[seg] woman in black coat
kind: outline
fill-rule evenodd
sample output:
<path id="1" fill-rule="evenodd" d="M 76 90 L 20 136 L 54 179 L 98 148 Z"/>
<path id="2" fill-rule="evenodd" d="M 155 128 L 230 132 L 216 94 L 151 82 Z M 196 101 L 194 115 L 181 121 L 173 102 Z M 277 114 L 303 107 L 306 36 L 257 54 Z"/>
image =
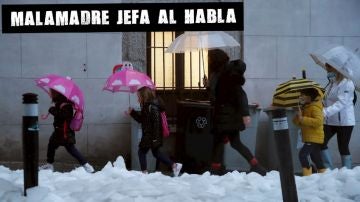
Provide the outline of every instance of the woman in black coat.
<path id="1" fill-rule="evenodd" d="M 266 175 L 266 170 L 259 164 L 257 160 L 248 148 L 240 140 L 239 132 L 245 130 L 245 126 L 250 125 L 251 120 L 249 111 L 247 95 L 246 94 L 242 87 L 245 82 L 244 73 L 246 69 L 246 65 L 242 60 L 237 60 L 226 64 L 219 77 L 214 90 L 215 94 L 214 109 L 214 125 L 213 129 L 214 133 L 214 145 L 213 156 L 212 171 L 220 170 L 223 157 L 224 145 L 229 140 L 231 147 L 238 151 L 249 163 L 251 167 L 251 171 L 257 172 L 262 175 Z"/>
<path id="2" fill-rule="evenodd" d="M 130 107 L 128 112 L 137 122 L 141 123 L 142 129 L 142 136 L 139 145 L 138 153 L 141 169 L 143 173 L 148 173 L 147 168 L 146 153 L 151 149 L 153 155 L 156 159 L 172 168 L 173 170 L 174 176 L 178 176 L 183 165 L 179 163 L 175 163 L 164 154 L 160 149 L 162 145 L 163 141 L 162 126 L 161 113 L 165 110 L 162 104 L 160 104 L 159 99 L 155 95 L 154 91 L 147 87 L 141 87 L 137 93 L 139 102 L 141 107 L 141 111 L 136 111 Z"/>

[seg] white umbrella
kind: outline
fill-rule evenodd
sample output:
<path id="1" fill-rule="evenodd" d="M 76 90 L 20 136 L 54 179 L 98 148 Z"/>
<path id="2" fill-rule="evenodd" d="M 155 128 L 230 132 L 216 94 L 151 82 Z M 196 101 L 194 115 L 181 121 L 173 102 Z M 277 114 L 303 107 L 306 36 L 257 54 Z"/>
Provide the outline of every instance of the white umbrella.
<path id="1" fill-rule="evenodd" d="M 309 54 L 316 63 L 325 69 L 325 63 L 327 63 L 333 67 L 339 72 L 354 82 L 357 90 L 360 91 L 360 60 L 358 47 L 354 52 L 343 46 L 332 46 L 334 47 L 319 50 L 314 53 Z"/>
<path id="2" fill-rule="evenodd" d="M 169 46 L 166 51 L 168 53 L 180 53 L 197 51 L 201 52 L 202 66 L 204 73 L 204 78 L 206 79 L 204 64 L 203 50 L 228 47 L 239 47 L 240 45 L 233 37 L 226 33 L 222 31 L 189 31 L 185 32 L 176 38 Z"/>
<path id="3" fill-rule="evenodd" d="M 188 51 L 198 51 L 206 49 L 210 49 L 226 47 L 236 47 L 240 45 L 233 37 L 226 33 L 222 31 L 205 31 L 193 32 L 185 32 L 176 38 L 169 46 L 166 51 L 168 53 L 182 53 Z"/>

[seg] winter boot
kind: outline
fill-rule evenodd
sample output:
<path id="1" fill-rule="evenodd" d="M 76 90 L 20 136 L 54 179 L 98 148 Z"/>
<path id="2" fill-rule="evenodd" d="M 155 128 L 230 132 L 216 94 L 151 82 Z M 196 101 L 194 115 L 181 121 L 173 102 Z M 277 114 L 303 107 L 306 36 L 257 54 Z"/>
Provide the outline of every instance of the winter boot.
<path id="1" fill-rule="evenodd" d="M 224 166 L 220 163 L 213 163 L 211 164 L 210 173 L 213 175 L 218 175 L 220 176 L 225 174 L 226 172 Z"/>
<path id="2" fill-rule="evenodd" d="M 182 167 L 182 164 L 180 163 L 175 163 L 175 164 L 172 169 L 173 169 L 173 171 L 174 177 L 178 177 Z"/>
<path id="3" fill-rule="evenodd" d="M 88 163 L 87 163 L 83 165 L 82 165 L 86 172 L 87 171 L 89 173 L 93 173 L 95 171 L 93 167 Z"/>
<path id="4" fill-rule="evenodd" d="M 327 169 L 325 168 L 321 168 L 323 169 L 318 169 L 318 173 L 322 173 L 326 172 Z"/>
<path id="5" fill-rule="evenodd" d="M 251 165 L 250 172 L 255 172 L 263 176 L 265 176 L 267 172 L 265 168 L 260 165 L 255 157 L 250 161 L 250 167 Z"/>
<path id="6" fill-rule="evenodd" d="M 49 170 L 54 171 L 54 167 L 53 164 L 49 163 L 47 163 L 39 167 L 39 170 Z"/>
<path id="7" fill-rule="evenodd" d="M 310 176 L 312 173 L 312 168 L 310 167 L 308 168 L 302 168 L 303 172 L 303 176 Z"/>
<path id="8" fill-rule="evenodd" d="M 342 155 L 341 158 L 343 168 L 344 166 L 349 169 L 353 168 L 352 167 L 352 159 L 351 155 Z"/>
<path id="9" fill-rule="evenodd" d="M 322 149 L 321 154 L 324 166 L 327 168 L 332 169 L 334 168 L 332 160 L 330 153 L 331 152 L 327 149 L 323 150 Z"/>

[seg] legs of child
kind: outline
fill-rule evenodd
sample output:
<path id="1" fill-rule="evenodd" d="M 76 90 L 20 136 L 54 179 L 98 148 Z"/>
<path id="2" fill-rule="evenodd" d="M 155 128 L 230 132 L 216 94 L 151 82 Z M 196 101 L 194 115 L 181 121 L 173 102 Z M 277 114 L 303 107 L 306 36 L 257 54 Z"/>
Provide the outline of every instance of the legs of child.
<path id="1" fill-rule="evenodd" d="M 175 163 L 169 159 L 166 155 L 161 152 L 159 147 L 157 148 L 153 148 L 152 151 L 154 157 L 161 162 L 167 165 L 171 166 L 172 170 L 173 170 L 173 174 L 175 177 L 179 176 L 180 170 L 181 172 L 182 164 L 180 163 Z"/>

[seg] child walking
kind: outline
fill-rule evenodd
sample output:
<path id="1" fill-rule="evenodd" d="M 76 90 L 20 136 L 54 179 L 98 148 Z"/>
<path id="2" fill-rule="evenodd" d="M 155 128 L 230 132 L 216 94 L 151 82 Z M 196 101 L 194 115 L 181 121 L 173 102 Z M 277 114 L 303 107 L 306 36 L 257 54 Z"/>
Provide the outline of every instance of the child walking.
<path id="1" fill-rule="evenodd" d="M 48 109 L 49 113 L 54 116 L 54 123 L 53 121 L 54 131 L 49 140 L 47 152 L 47 163 L 39 168 L 42 169 L 47 169 L 54 170 L 53 166 L 56 149 L 60 146 L 64 146 L 68 153 L 70 153 L 73 157 L 77 159 L 80 164 L 87 172 L 92 173 L 94 172 L 94 169 L 81 154 L 75 147 L 76 140 L 75 139 L 75 133 L 70 127 L 70 123 L 73 117 L 73 107 L 71 102 L 65 96 L 58 92 L 50 88 L 51 99 L 56 104 Z"/>
<path id="2" fill-rule="evenodd" d="M 164 107 L 156 96 L 154 91 L 147 87 L 142 87 L 137 91 L 138 101 L 141 107 L 141 111 L 136 111 L 132 108 L 129 108 L 128 113 L 133 118 L 138 122 L 141 123 L 142 129 L 142 136 L 139 144 L 138 155 L 142 172 L 148 174 L 146 156 L 147 152 L 151 149 L 153 155 L 156 159 L 172 168 L 174 176 L 178 176 L 182 167 L 182 164 L 174 162 L 165 155 L 160 149 L 162 145 L 163 141 L 161 118 L 160 112 L 164 111 Z"/>
<path id="3" fill-rule="evenodd" d="M 312 174 L 312 169 L 310 159 L 315 165 L 319 173 L 325 172 L 325 168 L 321 156 L 321 147 L 324 141 L 323 120 L 323 108 L 321 100 L 321 96 L 318 90 L 314 88 L 308 88 L 300 91 L 300 96 L 299 101 L 301 108 L 299 105 L 299 111 L 295 117 L 294 116 L 293 122 L 301 128 L 303 145 L 299 153 L 299 157 L 303 170 L 303 176 L 308 176 Z"/>

